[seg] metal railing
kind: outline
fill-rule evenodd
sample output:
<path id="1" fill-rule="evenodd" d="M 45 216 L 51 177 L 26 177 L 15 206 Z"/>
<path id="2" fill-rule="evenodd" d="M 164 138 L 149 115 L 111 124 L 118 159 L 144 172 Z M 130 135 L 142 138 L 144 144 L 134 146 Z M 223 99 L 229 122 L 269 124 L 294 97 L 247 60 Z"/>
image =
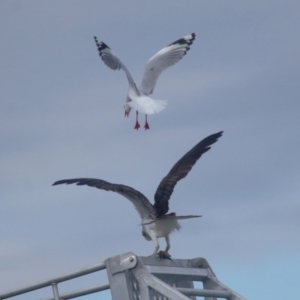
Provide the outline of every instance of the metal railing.
<path id="1" fill-rule="evenodd" d="M 58 287 L 57 287 L 59 283 L 63 282 L 83 276 L 89 274 L 106 269 L 105 263 L 101 263 L 101 264 L 68 274 L 41 282 L 33 285 L 21 288 L 16 290 L 10 291 L 0 295 L 0 300 L 1 300 L 13 297 L 47 287 L 52 287 L 53 297 L 48 299 L 53 299 L 57 300 L 64 299 L 69 299 L 101 291 L 109 289 L 110 287 L 108 283 L 94 287 L 63 295 L 59 295 L 58 291 Z"/>
<path id="2" fill-rule="evenodd" d="M 108 258 L 102 263 L 98 265 L 65 275 L 47 280 L 36 284 L 0 294 L 0 300 L 6 299 L 47 287 L 52 287 L 53 296 L 42 300 L 63 300 L 75 298 L 110 289 L 113 300 L 125 300 L 140 299 L 145 300 L 160 299 L 185 300 L 196 299 L 195 296 L 200 296 L 207 300 L 214 300 L 221 298 L 231 300 L 246 300 L 244 298 L 220 282 L 219 281 L 208 263 L 204 258 L 197 258 L 189 260 L 184 259 L 164 260 L 153 257 L 141 257 L 137 256 L 131 252 Z M 96 272 L 106 269 L 109 282 L 91 287 L 62 294 L 59 294 L 58 288 L 58 284 L 70 280 Z M 193 281 L 199 281 L 203 283 L 203 289 L 194 289 Z"/>

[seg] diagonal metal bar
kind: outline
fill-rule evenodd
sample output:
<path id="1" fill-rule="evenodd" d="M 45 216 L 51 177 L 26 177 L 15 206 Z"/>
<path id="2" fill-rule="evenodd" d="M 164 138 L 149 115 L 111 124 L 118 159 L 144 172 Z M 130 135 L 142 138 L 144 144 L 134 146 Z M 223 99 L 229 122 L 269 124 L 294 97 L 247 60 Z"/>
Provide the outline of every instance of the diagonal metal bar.
<path id="1" fill-rule="evenodd" d="M 193 268 L 173 267 L 163 266 L 165 267 L 157 266 L 153 266 L 149 265 L 145 267 L 149 270 L 149 272 L 155 275 L 166 275 L 174 277 L 181 277 L 181 279 L 184 275 L 185 280 L 196 281 L 201 281 L 208 277 L 210 275 L 208 271 L 205 269 Z"/>
<path id="2" fill-rule="evenodd" d="M 65 300 L 72 299 L 78 297 L 84 296 L 90 294 L 95 293 L 106 290 L 110 289 L 110 285 L 107 283 L 108 284 L 104 284 L 95 286 L 92 287 L 79 290 L 63 294 L 60 295 L 59 298 Z M 50 298 L 45 298 L 41 300 L 56 300 L 52 297 L 48 297 Z"/>
<path id="3" fill-rule="evenodd" d="M 106 266 L 104 262 L 100 264 L 93 267 L 83 269 L 76 272 L 71 273 L 55 278 L 41 282 L 40 283 L 25 287 L 12 291 L 7 292 L 1 295 L 0 296 L 1 300 L 19 295 L 39 289 L 50 286 L 55 282 L 55 283 L 59 283 L 65 281 L 82 276 L 88 274 L 105 269 L 106 269 Z"/>
<path id="4" fill-rule="evenodd" d="M 187 295 L 188 296 L 194 296 L 211 297 L 220 298 L 231 299 L 232 293 L 228 291 L 214 290 L 197 289 L 181 288 L 175 288 L 183 294 Z"/>
<path id="5" fill-rule="evenodd" d="M 60 300 L 59 295 L 58 288 L 56 283 L 52 283 L 52 287 L 54 298 L 56 300 Z"/>
<path id="6" fill-rule="evenodd" d="M 154 276 L 150 274 L 145 273 L 140 275 L 140 279 L 144 281 L 147 286 L 152 288 L 157 291 L 161 294 L 173 300 L 189 300 L 191 299 L 187 297 L 161 280 Z"/>

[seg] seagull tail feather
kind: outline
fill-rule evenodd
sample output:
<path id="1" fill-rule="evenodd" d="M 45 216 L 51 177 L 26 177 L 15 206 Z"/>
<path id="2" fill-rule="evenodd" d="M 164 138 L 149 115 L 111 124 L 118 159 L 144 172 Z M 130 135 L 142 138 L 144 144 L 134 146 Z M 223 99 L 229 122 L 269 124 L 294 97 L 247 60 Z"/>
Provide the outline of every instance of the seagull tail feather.
<path id="1" fill-rule="evenodd" d="M 140 96 L 130 102 L 127 103 L 129 106 L 139 112 L 147 115 L 151 114 L 158 113 L 163 110 L 166 106 L 168 101 L 164 100 L 159 100 L 151 98 L 147 96 Z"/>

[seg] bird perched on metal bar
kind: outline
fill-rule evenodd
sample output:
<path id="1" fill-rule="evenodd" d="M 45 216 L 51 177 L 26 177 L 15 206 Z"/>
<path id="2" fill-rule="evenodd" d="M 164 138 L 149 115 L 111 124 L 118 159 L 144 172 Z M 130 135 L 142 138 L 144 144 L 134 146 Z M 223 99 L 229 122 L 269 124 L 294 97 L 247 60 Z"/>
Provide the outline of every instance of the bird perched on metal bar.
<path id="1" fill-rule="evenodd" d="M 132 202 L 132 203 L 141 217 L 142 233 L 146 240 L 153 241 L 155 249 L 152 255 L 156 256 L 158 252 L 159 248 L 158 238 L 164 237 L 166 241 L 166 248 L 164 251 L 164 256 L 169 256 L 170 242 L 169 235 L 176 230 L 179 230 L 181 227 L 178 221 L 179 220 L 201 217 L 200 215 L 192 215 L 178 216 L 174 213 L 168 213 L 169 209 L 169 200 L 178 181 L 187 176 L 190 171 L 200 157 L 209 150 L 211 145 L 215 143 L 222 135 L 223 132 L 221 132 L 211 135 L 202 140 L 189 151 L 179 160 L 176 163 L 162 180 L 158 186 L 154 196 L 154 205 L 140 192 L 128 186 L 120 184 L 115 184 L 99 179 L 86 178 L 66 179 L 57 181 L 52 185 L 69 184 L 85 185 L 107 191 L 113 191 L 123 196 Z"/>

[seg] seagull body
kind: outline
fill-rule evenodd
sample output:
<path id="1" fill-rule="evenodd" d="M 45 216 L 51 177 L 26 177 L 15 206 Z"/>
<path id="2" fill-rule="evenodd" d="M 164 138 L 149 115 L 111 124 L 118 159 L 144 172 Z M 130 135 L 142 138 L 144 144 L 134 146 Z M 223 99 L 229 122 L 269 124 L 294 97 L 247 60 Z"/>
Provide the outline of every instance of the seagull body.
<path id="1" fill-rule="evenodd" d="M 211 135 L 202 140 L 183 156 L 171 169 L 167 175 L 163 178 L 158 187 L 154 196 L 155 201 L 153 206 L 150 202 L 142 193 L 128 186 L 120 184 L 114 184 L 100 179 L 84 178 L 68 179 L 56 181 L 53 185 L 66 184 L 70 184 L 85 185 L 98 188 L 102 190 L 115 192 L 123 196 L 132 202 L 140 216 L 141 217 L 142 233 L 146 240 L 153 241 L 155 248 L 153 256 L 157 255 L 159 248 L 158 238 L 164 237 L 167 245 L 164 252 L 167 256 L 170 248 L 170 240 L 169 235 L 173 232 L 180 229 L 180 225 L 178 220 L 200 217 L 200 215 L 194 215 L 178 216 L 174 213 L 166 214 L 169 210 L 169 200 L 178 181 L 187 176 L 189 172 L 201 156 L 203 154 L 209 150 L 211 145 L 215 143 L 222 135 L 222 132 Z"/>
<path id="2" fill-rule="evenodd" d="M 167 68 L 177 63 L 186 53 L 189 49 L 195 38 L 195 34 L 192 33 L 172 43 L 159 51 L 153 56 L 149 60 L 146 64 L 144 74 L 141 84 L 138 89 L 130 73 L 127 68 L 116 55 L 114 55 L 110 48 L 102 41 L 98 41 L 97 37 L 94 37 L 98 50 L 100 56 L 105 64 L 110 68 L 114 70 L 118 70 L 122 69 L 125 73 L 128 81 L 129 87 L 124 107 L 127 118 L 132 108 L 136 110 L 136 120 L 135 129 L 139 129 L 140 127 L 138 120 L 138 112 L 142 113 L 146 115 L 145 127 L 146 131 L 149 127 L 147 120 L 147 115 L 157 113 L 164 109 L 167 105 L 167 101 L 154 99 L 149 96 L 153 93 L 157 80 L 161 73 Z"/>

